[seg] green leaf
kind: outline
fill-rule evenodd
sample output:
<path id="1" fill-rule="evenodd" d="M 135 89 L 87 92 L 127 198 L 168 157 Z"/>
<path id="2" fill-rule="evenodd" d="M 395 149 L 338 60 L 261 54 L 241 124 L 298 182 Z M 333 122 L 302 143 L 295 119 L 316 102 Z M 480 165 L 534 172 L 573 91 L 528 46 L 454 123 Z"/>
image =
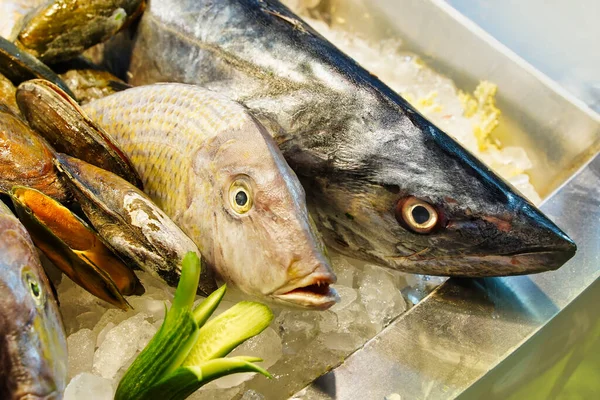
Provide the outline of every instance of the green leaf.
<path id="1" fill-rule="evenodd" d="M 182 273 L 172 306 L 168 312 L 159 330 L 129 368 L 120 382 L 115 396 L 115 400 L 128 399 L 134 400 L 145 398 L 145 392 L 155 383 L 179 367 L 195 343 L 199 335 L 198 327 L 191 312 L 200 274 L 200 265 L 198 256 L 191 252 L 184 257 L 182 265 Z"/>
<path id="2" fill-rule="evenodd" d="M 183 309 L 190 310 L 194 302 L 201 272 L 200 265 L 200 260 L 197 254 L 190 251 L 184 257 L 182 261 L 182 273 L 174 297 L 172 309 Z"/>
<path id="3" fill-rule="evenodd" d="M 204 385 L 218 378 L 235 373 L 248 372 L 257 372 L 262 374 L 269 378 L 273 378 L 266 370 L 252 363 L 254 361 L 263 361 L 259 358 L 253 357 L 233 357 L 231 358 L 220 358 L 208 361 L 199 366 L 180 367 L 171 374 L 156 384 L 152 386 L 146 394 L 144 399 L 153 400 L 179 400 L 184 399 Z"/>
<path id="4" fill-rule="evenodd" d="M 208 361 L 217 358 L 223 357 L 241 343 L 250 338 L 258 334 L 268 327 L 273 317 L 271 310 L 265 305 L 254 302 L 244 301 L 235 305 L 223 313 L 208 322 L 200 329 L 200 333 L 196 343 L 183 363 L 183 366 L 199 366 Z"/>
<path id="5" fill-rule="evenodd" d="M 226 291 L 226 285 L 223 285 L 209 296 L 196 307 L 193 311 L 193 315 L 195 320 L 199 327 L 202 327 L 210 317 L 218 306 L 222 299 Z"/>

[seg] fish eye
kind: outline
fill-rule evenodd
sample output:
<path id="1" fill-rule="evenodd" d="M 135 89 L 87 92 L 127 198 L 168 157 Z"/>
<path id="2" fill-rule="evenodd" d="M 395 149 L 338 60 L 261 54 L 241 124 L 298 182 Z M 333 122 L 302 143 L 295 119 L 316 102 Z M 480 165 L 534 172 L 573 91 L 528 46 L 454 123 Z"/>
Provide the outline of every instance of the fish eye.
<path id="1" fill-rule="evenodd" d="M 433 231 L 438 224 L 439 218 L 438 212 L 436 210 L 433 206 L 425 201 L 412 196 L 411 196 L 399 201 L 396 207 L 396 218 L 399 223 L 413 232 L 423 234 L 427 234 Z"/>
<path id="2" fill-rule="evenodd" d="M 234 212 L 238 214 L 245 214 L 251 209 L 253 204 L 251 186 L 247 178 L 242 177 L 237 179 L 231 184 L 229 192 L 230 205 Z"/>
<path id="3" fill-rule="evenodd" d="M 27 288 L 29 292 L 32 297 L 36 302 L 36 303 L 41 304 L 43 300 L 43 293 L 39 282 L 36 278 L 31 271 L 27 270 L 24 273 L 24 281 Z"/>
<path id="4" fill-rule="evenodd" d="M 243 207 L 247 204 L 248 200 L 248 196 L 246 192 L 244 190 L 240 190 L 236 193 L 235 197 L 235 201 L 238 206 Z"/>

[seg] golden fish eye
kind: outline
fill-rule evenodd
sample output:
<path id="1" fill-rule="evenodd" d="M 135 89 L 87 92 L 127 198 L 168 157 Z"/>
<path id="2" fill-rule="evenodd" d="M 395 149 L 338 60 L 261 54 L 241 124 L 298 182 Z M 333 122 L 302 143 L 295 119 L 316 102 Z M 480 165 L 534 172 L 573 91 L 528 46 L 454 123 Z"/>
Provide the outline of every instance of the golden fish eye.
<path id="1" fill-rule="evenodd" d="M 24 280 L 25 284 L 28 289 L 31 296 L 38 304 L 42 304 L 43 300 L 43 293 L 40 284 L 33 274 L 29 270 L 25 270 L 24 275 Z"/>
<path id="2" fill-rule="evenodd" d="M 230 187 L 229 194 L 230 204 L 234 212 L 238 214 L 245 214 L 251 209 L 253 204 L 251 191 L 251 187 L 249 183 L 246 178 L 241 178 L 236 180 L 232 183 Z"/>
<path id="3" fill-rule="evenodd" d="M 411 196 L 399 201 L 396 208 L 396 219 L 404 226 L 416 233 L 425 234 L 430 233 L 435 228 L 438 223 L 439 219 L 438 213 L 434 207 L 428 203 L 415 197 Z"/>

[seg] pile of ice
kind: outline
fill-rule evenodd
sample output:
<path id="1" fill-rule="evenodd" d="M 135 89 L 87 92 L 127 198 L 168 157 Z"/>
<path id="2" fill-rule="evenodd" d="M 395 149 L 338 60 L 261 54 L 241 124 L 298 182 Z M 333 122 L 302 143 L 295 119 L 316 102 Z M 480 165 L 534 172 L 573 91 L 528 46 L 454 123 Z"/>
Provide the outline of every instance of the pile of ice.
<path id="1" fill-rule="evenodd" d="M 283 3 L 302 15 L 304 20 L 336 46 L 406 99 L 440 128 L 452 136 L 500 175 L 507 180 L 536 205 L 542 201 L 530 182 L 527 171 L 533 167 L 523 147 L 504 146 L 490 135 L 497 126 L 500 111 L 495 105 L 496 85 L 483 81 L 472 94 L 458 90 L 452 81 L 431 69 L 415 54 L 403 51 L 401 41 L 396 38 L 374 42 L 362 38 L 354 32 L 346 31 L 350 27 L 334 15 L 328 16 L 336 21 L 334 30 L 324 21 L 308 17 L 306 12 L 320 5 L 321 0 L 284 0 Z M 362 0 L 355 0 L 348 7 L 365 7 Z"/>
<path id="2" fill-rule="evenodd" d="M 276 379 L 270 380 L 251 374 L 239 374 L 219 379 L 207 385 L 193 395 L 191 400 L 240 398 L 248 400 L 279 398 L 300 389 L 330 368 L 335 366 L 379 332 L 388 324 L 433 290 L 444 279 L 405 274 L 354 260 L 335 254 L 330 254 L 338 280 L 335 286 L 342 300 L 329 310 L 322 312 L 272 308 L 276 317 L 271 326 L 258 336 L 249 340 L 233 351 L 232 355 L 249 355 L 261 357 L 265 360 L 261 365 L 269 370 Z M 164 317 L 165 306 L 170 308 L 174 290 L 144 273 L 137 273 L 147 292 L 143 296 L 126 297 L 134 309 L 127 312 L 114 308 L 86 292 L 64 276 L 56 287 L 67 334 L 70 382 L 65 393 L 65 400 L 83 399 L 108 400 L 112 398 L 120 379 L 134 359 L 157 331 Z M 228 294 L 215 313 L 217 315 L 234 304 L 236 297 Z"/>
<path id="3" fill-rule="evenodd" d="M 240 354 L 258 356 L 265 360 L 262 364 L 276 377 L 271 381 L 249 374 L 240 374 L 222 378 L 207 385 L 195 394 L 192 399 L 228 399 L 242 395 L 245 399 L 279 398 L 281 394 L 297 390 L 323 373 L 326 369 L 338 364 L 347 356 L 380 331 L 395 318 L 441 283 L 442 279 L 403 274 L 333 254 L 332 261 L 339 281 L 335 286 L 341 297 L 341 302 L 325 312 L 282 309 L 274 308 L 276 317 L 271 327 L 234 350 L 233 355 Z M 144 273 L 137 273 L 147 291 L 144 295 L 126 297 L 134 309 L 126 312 L 112 307 L 89 294 L 65 277 L 56 287 L 68 337 L 70 382 L 65 393 L 65 400 L 88 398 L 99 400 L 111 399 L 120 379 L 134 359 L 157 331 L 164 317 L 165 306 L 170 307 L 174 290 Z M 235 304 L 233 296 L 226 296 L 216 312 L 216 315 Z"/>

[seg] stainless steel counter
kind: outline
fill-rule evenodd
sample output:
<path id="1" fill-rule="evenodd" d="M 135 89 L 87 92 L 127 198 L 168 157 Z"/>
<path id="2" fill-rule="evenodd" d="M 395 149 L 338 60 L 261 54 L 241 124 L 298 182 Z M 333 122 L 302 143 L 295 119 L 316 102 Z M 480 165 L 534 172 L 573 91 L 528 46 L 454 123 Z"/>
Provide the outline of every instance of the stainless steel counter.
<path id="1" fill-rule="evenodd" d="M 547 200 L 541 208 L 574 239 L 578 246 L 577 255 L 558 271 L 528 276 L 470 280 L 450 279 L 334 369 L 297 394 L 296 398 L 317 399 L 381 399 L 396 392 L 403 399 L 454 398 L 462 394 L 468 398 L 505 398 L 520 386 L 561 362 L 567 376 L 583 347 L 575 345 L 591 335 L 600 336 L 600 311 L 592 302 L 600 296 L 600 117 L 442 1 L 403 0 L 399 1 L 377 0 L 345 11 L 343 17 L 372 37 L 400 36 L 411 50 L 431 56 L 430 64 L 464 86 L 487 78 L 499 85 L 499 104 L 505 115 L 504 130 L 498 134 L 503 143 L 520 145 L 526 148 L 538 166 L 533 174 L 533 181 Z M 565 376 L 559 375 L 556 382 L 548 382 L 548 393 L 554 393 Z"/>

